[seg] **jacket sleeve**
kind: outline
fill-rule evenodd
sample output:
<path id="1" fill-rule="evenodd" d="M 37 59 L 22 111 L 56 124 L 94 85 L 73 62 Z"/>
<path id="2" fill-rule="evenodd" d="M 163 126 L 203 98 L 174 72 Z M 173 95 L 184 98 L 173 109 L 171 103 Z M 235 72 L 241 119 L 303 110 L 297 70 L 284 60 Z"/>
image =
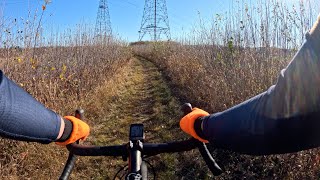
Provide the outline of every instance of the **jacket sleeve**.
<path id="1" fill-rule="evenodd" d="M 17 140 L 40 142 L 41 143 L 49 143 L 56 139 L 58 135 L 60 128 L 60 116 L 48 109 L 43 105 L 36 100 L 29 94 L 9 79 L 0 71 L 0 134 L 1 136 Z"/>
<path id="2" fill-rule="evenodd" d="M 267 91 L 252 98 L 223 112 L 216 113 L 204 118 L 203 125 L 203 130 L 205 135 L 214 146 L 247 154 L 259 155 L 288 153 L 303 150 L 320 146 L 320 53 L 319 40 L 307 34 L 306 42 L 302 46 L 287 67 L 281 71 L 276 84 L 270 87 Z"/>

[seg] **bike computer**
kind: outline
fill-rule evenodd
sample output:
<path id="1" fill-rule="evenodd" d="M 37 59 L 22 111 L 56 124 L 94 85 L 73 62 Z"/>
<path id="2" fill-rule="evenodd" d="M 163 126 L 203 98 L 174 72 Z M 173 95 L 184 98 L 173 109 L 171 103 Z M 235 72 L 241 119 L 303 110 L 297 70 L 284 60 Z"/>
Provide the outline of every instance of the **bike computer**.
<path id="1" fill-rule="evenodd" d="M 129 140 L 144 140 L 145 136 L 144 138 L 144 128 L 143 124 L 131 124 L 130 127 L 130 131 Z"/>

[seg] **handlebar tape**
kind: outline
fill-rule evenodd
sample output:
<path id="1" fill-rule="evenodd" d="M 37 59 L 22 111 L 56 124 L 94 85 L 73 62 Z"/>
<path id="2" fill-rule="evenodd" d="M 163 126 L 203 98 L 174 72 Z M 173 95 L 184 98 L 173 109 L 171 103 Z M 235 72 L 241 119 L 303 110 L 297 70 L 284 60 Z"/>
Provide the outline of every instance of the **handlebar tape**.
<path id="1" fill-rule="evenodd" d="M 76 156 L 74 154 L 70 153 L 68 157 L 68 159 L 66 163 L 66 167 L 65 165 L 63 172 L 60 177 L 59 180 L 68 180 L 69 177 L 74 166 L 76 160 Z"/>

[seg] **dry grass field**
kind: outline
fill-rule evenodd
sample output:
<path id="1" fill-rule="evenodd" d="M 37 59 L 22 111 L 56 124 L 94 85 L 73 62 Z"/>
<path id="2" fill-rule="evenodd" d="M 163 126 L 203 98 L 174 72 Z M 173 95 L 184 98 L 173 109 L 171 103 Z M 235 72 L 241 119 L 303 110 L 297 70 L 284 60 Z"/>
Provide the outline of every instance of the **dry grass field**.
<path id="1" fill-rule="evenodd" d="M 172 91 L 183 102 L 189 102 L 212 113 L 222 111 L 262 92 L 275 83 L 280 70 L 285 67 L 303 42 L 304 35 L 311 26 L 316 16 L 315 11 L 306 1 L 301 1 L 300 5 L 293 10 L 279 1 L 258 1 L 257 5 L 242 3 L 245 1 L 237 1 L 240 3 L 233 8 L 228 15 L 217 15 L 209 28 L 200 24 L 186 39 L 179 42 L 138 42 L 131 45 L 136 56 L 145 58 L 155 63 L 164 73 L 171 86 Z M 221 150 L 215 150 L 217 160 L 226 168 L 226 173 L 217 179 L 318 179 L 320 171 L 319 166 L 318 149 L 314 149 L 297 153 L 290 154 L 258 157 L 241 155 Z"/>
<path id="2" fill-rule="evenodd" d="M 311 26 L 318 12 L 310 5 L 310 1 L 303 1 L 294 10 L 278 0 L 260 1 L 254 4 L 248 4 L 241 0 L 225 14 L 218 14 L 211 20 L 209 26 L 201 23 L 191 33 L 174 42 L 137 42 L 130 45 L 115 38 L 105 39 L 96 39 L 90 30 L 83 25 L 68 33 L 61 35 L 54 35 L 46 40 L 41 39 L 40 25 L 43 11 L 37 16 L 30 16 L 31 23 L 25 25 L 23 33 L 13 31 L 11 23 L 0 23 L 0 28 L 5 30 L 0 39 L 3 44 L 0 50 L 0 68 L 10 78 L 49 108 L 62 115 L 71 114 L 79 106 L 86 110 L 85 120 L 92 128 L 92 134 L 86 143 L 95 144 L 113 144 L 125 142 L 127 137 L 128 124 L 136 120 L 147 123 L 152 133 L 148 133 L 150 140 L 158 142 L 188 137 L 178 130 L 177 122 L 180 116 L 178 108 L 182 102 L 189 102 L 212 113 L 222 111 L 264 91 L 276 82 L 279 71 L 286 66 L 303 41 L 305 33 Z M 221 150 L 213 150 L 214 155 L 226 171 L 216 179 L 318 179 L 320 175 L 319 149 L 305 151 L 291 154 L 258 157 L 241 155 Z M 0 179 L 57 179 L 60 173 L 67 156 L 67 150 L 52 144 L 48 145 L 0 139 Z M 159 170 L 162 177 L 170 177 L 170 179 L 211 179 L 210 173 L 196 152 L 179 155 L 165 155 L 151 160 Z M 110 179 L 122 161 L 103 158 L 81 158 L 71 179 Z M 189 156 L 194 156 L 193 160 L 184 162 Z"/>

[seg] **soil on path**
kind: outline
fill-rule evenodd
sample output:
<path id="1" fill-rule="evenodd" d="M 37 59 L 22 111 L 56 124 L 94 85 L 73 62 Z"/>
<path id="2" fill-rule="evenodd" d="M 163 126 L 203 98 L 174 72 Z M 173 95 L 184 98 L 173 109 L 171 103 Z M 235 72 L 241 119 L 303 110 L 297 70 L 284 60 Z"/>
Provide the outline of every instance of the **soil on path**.
<path id="1" fill-rule="evenodd" d="M 94 119 L 91 124 L 92 132 L 88 140 L 90 144 L 101 145 L 109 145 L 122 144 L 128 142 L 128 137 L 129 125 L 132 123 L 143 123 L 145 128 L 146 142 L 164 142 L 188 138 L 179 128 L 179 120 L 182 114 L 179 109 L 180 104 L 172 95 L 169 87 L 162 76 L 161 71 L 152 63 L 144 59 L 133 58 L 113 79 L 107 82 L 98 89 L 88 106 L 89 110 L 89 115 L 88 119 Z M 156 156 L 148 159 L 157 171 L 157 179 L 180 179 L 188 176 L 187 172 L 193 171 L 197 165 L 198 160 L 193 164 L 191 160 L 185 161 L 190 154 L 175 154 L 165 154 Z M 81 159 L 80 165 L 77 165 L 78 174 L 74 177 L 91 178 L 112 178 L 119 168 L 126 163 L 119 159 L 107 157 L 90 158 Z M 184 165 L 180 164 L 184 161 Z M 190 167 L 182 167 L 185 165 Z M 192 174 L 193 178 L 195 174 Z"/>
<path id="2" fill-rule="evenodd" d="M 112 85 L 112 93 L 104 98 L 109 98 L 103 102 L 107 103 L 104 107 L 107 107 L 104 119 L 99 125 L 101 129 L 97 132 L 99 143 L 112 143 L 127 142 L 129 126 L 132 123 L 143 123 L 145 127 L 147 141 L 164 140 L 172 140 L 172 138 L 169 134 L 180 132 L 178 124 L 181 115 L 179 111 L 179 104 L 171 94 L 169 87 L 162 77 L 161 72 L 150 62 L 146 60 L 134 58 L 122 71 L 110 85 Z M 171 131 L 176 128 L 175 132 L 168 133 L 169 129 Z M 111 87 L 105 87 L 106 91 L 109 91 Z M 105 132 L 100 130 L 105 128 Z"/>

